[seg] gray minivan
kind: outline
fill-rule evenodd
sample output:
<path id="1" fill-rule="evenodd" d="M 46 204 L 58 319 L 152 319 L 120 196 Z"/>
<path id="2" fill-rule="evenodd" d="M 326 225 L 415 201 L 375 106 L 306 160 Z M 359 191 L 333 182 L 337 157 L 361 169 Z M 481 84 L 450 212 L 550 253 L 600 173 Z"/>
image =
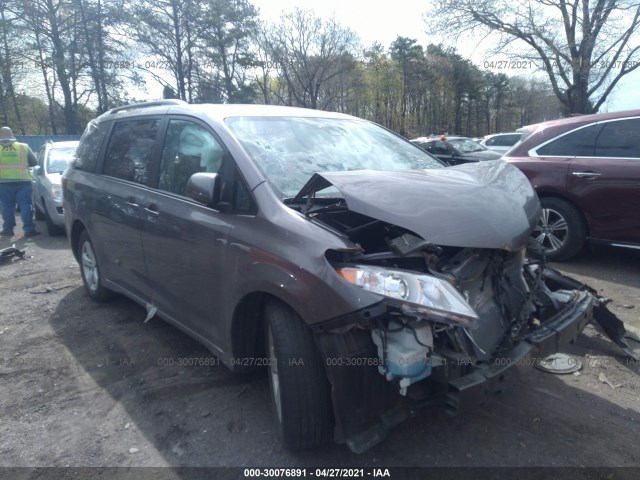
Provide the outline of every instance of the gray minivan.
<path id="1" fill-rule="evenodd" d="M 74 164 L 63 176 L 65 225 L 88 295 L 99 302 L 122 293 L 201 342 L 234 371 L 267 369 L 276 419 L 285 444 L 292 449 L 310 448 L 333 440 L 346 443 L 353 451 L 363 451 L 382 439 L 390 427 L 406 418 L 417 407 L 439 403 L 453 413 L 500 393 L 515 364 L 548 355 L 575 338 L 604 305 L 597 296 L 539 262 L 525 261 L 525 245 L 540 215 L 539 201 L 522 172 L 503 161 L 473 163 L 449 168 L 410 142 L 376 124 L 342 114 L 296 108 L 253 105 L 191 105 L 173 99 L 116 108 L 91 121 L 82 137 Z"/>

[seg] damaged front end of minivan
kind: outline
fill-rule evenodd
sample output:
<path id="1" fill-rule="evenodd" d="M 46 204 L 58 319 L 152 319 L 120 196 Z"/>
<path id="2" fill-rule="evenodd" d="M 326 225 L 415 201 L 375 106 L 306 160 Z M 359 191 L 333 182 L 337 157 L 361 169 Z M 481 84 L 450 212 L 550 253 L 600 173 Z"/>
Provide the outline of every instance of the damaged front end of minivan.
<path id="1" fill-rule="evenodd" d="M 605 302 L 594 291 L 548 267 L 545 262 L 526 259 L 528 238 L 539 214 L 539 203 L 526 179 L 508 164 L 497 162 L 493 165 L 467 165 L 462 168 L 423 172 L 335 172 L 316 174 L 293 200 L 310 219 L 348 238 L 357 248 L 326 251 L 326 259 L 343 281 L 380 296 L 380 302 L 356 312 L 314 325 L 314 332 L 325 362 L 330 384 L 336 424 L 335 439 L 360 453 L 380 441 L 391 426 L 398 424 L 419 408 L 440 403 L 452 414 L 480 404 L 502 392 L 516 365 L 531 365 L 573 341 L 591 320 L 597 320 L 618 345 L 625 348 L 623 323 L 606 310 Z"/>

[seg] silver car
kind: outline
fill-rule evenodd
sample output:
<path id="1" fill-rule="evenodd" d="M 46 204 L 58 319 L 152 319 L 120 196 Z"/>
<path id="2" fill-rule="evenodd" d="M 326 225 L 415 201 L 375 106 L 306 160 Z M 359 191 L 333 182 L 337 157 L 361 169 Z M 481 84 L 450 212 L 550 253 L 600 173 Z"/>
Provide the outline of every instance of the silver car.
<path id="1" fill-rule="evenodd" d="M 79 142 L 75 141 L 65 141 L 63 142 L 47 142 L 40 149 L 37 158 L 39 163 L 33 168 L 32 181 L 33 186 L 32 195 L 36 220 L 45 220 L 48 234 L 53 235 L 64 235 L 64 215 L 62 201 L 62 191 L 61 184 L 62 174 L 72 162 Z"/>
<path id="2" fill-rule="evenodd" d="M 499 133 L 485 136 L 479 143 L 489 149 L 503 154 L 510 150 L 520 139 L 522 133 Z"/>

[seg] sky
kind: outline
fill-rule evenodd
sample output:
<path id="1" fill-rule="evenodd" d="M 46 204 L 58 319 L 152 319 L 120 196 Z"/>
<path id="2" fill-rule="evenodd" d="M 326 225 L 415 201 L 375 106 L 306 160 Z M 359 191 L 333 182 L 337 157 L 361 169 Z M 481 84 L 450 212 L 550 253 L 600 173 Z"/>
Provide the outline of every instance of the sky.
<path id="1" fill-rule="evenodd" d="M 388 1 L 364 0 L 250 0 L 260 11 L 260 18 L 269 22 L 276 22 L 283 12 L 290 12 L 297 7 L 314 11 L 317 16 L 324 18 L 334 16 L 342 26 L 350 28 L 359 35 L 362 45 L 367 48 L 377 41 L 386 48 L 395 40 L 398 35 L 415 39 L 424 46 L 430 43 L 444 43 L 448 46 L 454 46 L 460 55 L 469 59 L 481 68 L 486 60 L 484 54 L 488 47 L 487 41 L 472 40 L 458 43 L 446 43 L 446 39 L 430 37 L 425 33 L 426 25 L 424 18 L 430 8 L 430 0 L 396 0 Z M 640 107 L 640 69 L 624 77 L 609 97 L 608 102 L 599 111 L 615 111 Z"/>

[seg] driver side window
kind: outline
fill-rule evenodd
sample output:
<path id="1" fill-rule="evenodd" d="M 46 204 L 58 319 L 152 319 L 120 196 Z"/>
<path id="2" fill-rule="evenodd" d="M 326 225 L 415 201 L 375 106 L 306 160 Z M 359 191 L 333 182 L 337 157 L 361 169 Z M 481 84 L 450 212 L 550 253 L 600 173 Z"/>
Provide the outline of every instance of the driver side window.
<path id="1" fill-rule="evenodd" d="M 445 143 L 438 141 L 436 143 L 435 141 L 434 151 L 435 153 L 440 154 L 449 155 L 453 153 L 451 151 Z"/>
<path id="2" fill-rule="evenodd" d="M 170 120 L 161 157 L 161 162 L 159 184 L 159 189 L 181 195 L 186 195 L 186 188 L 187 182 L 191 175 L 198 172 L 205 172 L 218 173 L 222 165 L 224 150 L 214 136 L 204 128 L 193 122 L 184 120 Z"/>

